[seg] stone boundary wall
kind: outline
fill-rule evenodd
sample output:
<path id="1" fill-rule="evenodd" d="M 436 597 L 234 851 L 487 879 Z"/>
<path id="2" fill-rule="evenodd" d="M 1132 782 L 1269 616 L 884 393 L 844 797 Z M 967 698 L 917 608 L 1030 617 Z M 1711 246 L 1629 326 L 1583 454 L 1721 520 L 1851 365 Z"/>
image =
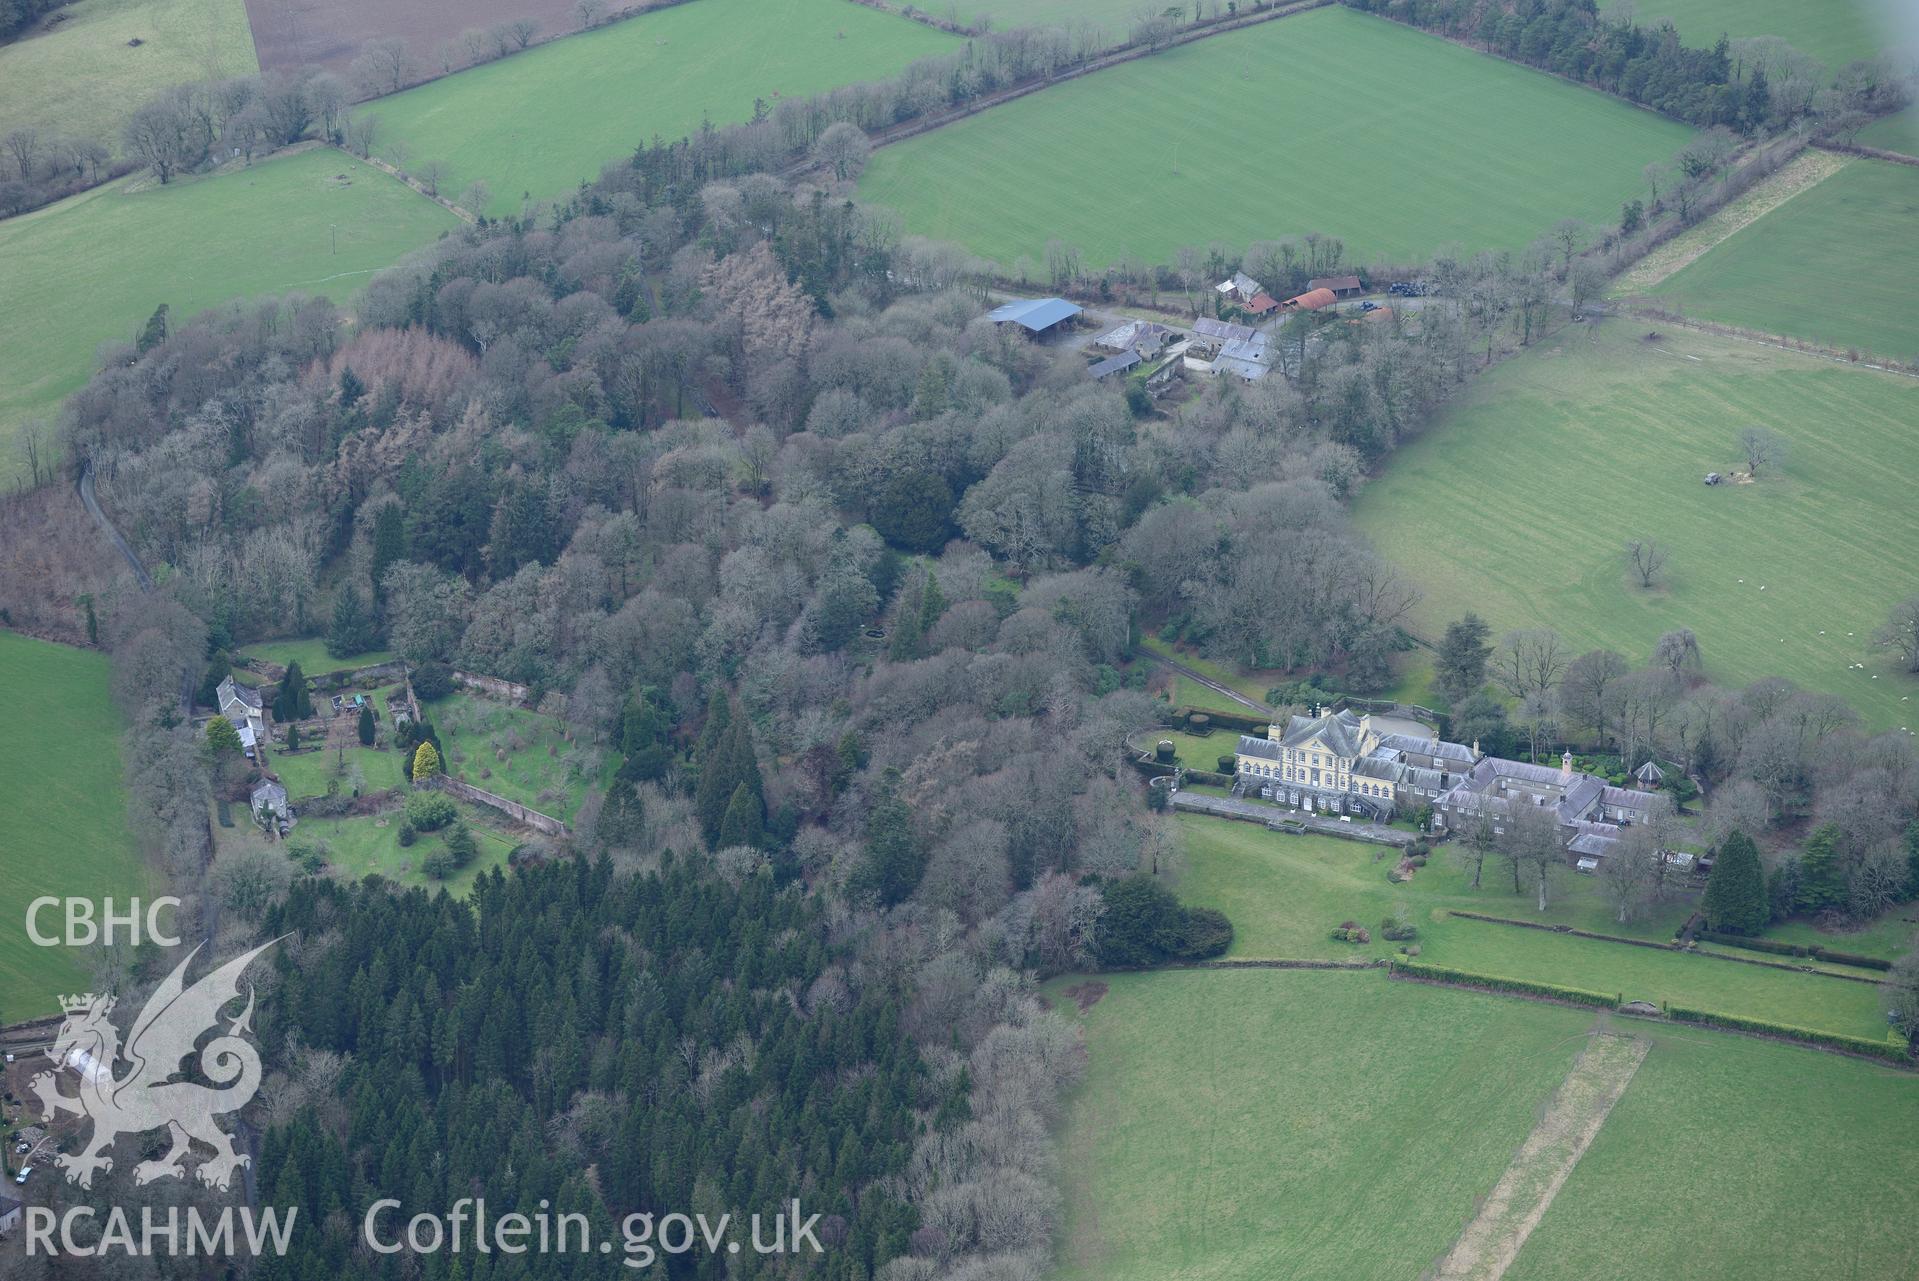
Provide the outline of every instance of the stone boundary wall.
<path id="1" fill-rule="evenodd" d="M 464 800 L 489 807 L 547 835 L 566 837 L 571 833 L 563 821 L 535 810 L 509 799 L 443 775 L 435 775 L 431 783 L 432 787 Z"/>

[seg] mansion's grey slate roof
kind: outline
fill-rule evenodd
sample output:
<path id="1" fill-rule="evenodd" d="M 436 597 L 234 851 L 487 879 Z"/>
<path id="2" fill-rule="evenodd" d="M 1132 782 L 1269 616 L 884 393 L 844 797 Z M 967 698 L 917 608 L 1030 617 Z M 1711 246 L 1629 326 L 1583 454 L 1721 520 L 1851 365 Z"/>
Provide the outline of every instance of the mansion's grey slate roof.
<path id="1" fill-rule="evenodd" d="M 1599 779 L 1590 775 L 1575 775 L 1573 782 L 1567 787 L 1558 807 L 1562 822 L 1569 822 L 1583 817 L 1597 802 L 1606 785 Z"/>
<path id="2" fill-rule="evenodd" d="M 1349 711 L 1342 711 L 1319 719 L 1303 716 L 1292 716 L 1282 741 L 1285 747 L 1297 747 L 1316 737 L 1322 737 L 1327 747 L 1336 755 L 1349 758 L 1359 755 L 1357 736 L 1360 720 Z"/>
<path id="3" fill-rule="evenodd" d="M 1483 777 L 1488 781 L 1499 778 L 1516 779 L 1542 785 L 1562 786 L 1568 782 L 1567 776 L 1558 768 L 1488 756 L 1481 759 L 1472 771 L 1475 782 Z"/>
<path id="4" fill-rule="evenodd" d="M 1655 794 L 1647 792 L 1610 786 L 1604 786 L 1601 795 L 1602 803 L 1609 806 L 1639 810 L 1647 810 Z"/>
<path id="5" fill-rule="evenodd" d="M 1466 765 L 1472 765 L 1474 758 L 1471 748 L 1465 745 L 1442 740 L 1419 738 L 1398 734 L 1388 734 L 1381 738 L 1380 745 L 1400 751 L 1432 756 L 1439 759 L 1456 760 Z"/>
<path id="6" fill-rule="evenodd" d="M 1278 760 L 1280 756 L 1280 745 L 1265 738 L 1249 735 L 1241 735 L 1237 751 L 1238 755 L 1259 757 L 1271 760 Z"/>
<path id="7" fill-rule="evenodd" d="M 1402 781 L 1405 786 L 1431 792 L 1435 792 L 1444 785 L 1445 772 L 1415 765 L 1404 765 L 1402 769 Z"/>
<path id="8" fill-rule="evenodd" d="M 1402 765 L 1397 761 L 1370 755 L 1355 761 L 1350 772 L 1356 775 L 1396 783 L 1408 767 Z"/>

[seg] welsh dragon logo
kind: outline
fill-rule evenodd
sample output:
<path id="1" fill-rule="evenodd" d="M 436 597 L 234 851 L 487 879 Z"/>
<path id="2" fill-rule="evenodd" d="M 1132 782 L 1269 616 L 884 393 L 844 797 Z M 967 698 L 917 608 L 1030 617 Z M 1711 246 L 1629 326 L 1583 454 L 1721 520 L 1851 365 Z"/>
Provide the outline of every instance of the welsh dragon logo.
<path id="1" fill-rule="evenodd" d="M 164 1128 L 170 1132 L 171 1150 L 134 1168 L 135 1182 L 142 1185 L 166 1177 L 185 1178 L 184 1160 L 194 1140 L 214 1150 L 214 1157 L 198 1166 L 197 1177 L 209 1187 L 226 1190 L 235 1171 L 251 1163 L 213 1118 L 238 1111 L 253 1098 L 261 1082 L 261 1058 L 244 1034 L 250 1032 L 255 993 L 248 984 L 245 1008 L 229 1022 L 228 1029 L 197 1050 L 200 1071 L 214 1086 L 176 1079 L 204 1036 L 217 1031 L 222 1009 L 240 998 L 241 975 L 272 941 L 227 963 L 187 988 L 183 976 L 200 948 L 196 946 L 158 987 L 133 1023 L 125 1047 L 109 1017 L 116 1003 L 111 995 L 62 997 L 65 1017 L 49 1054 L 57 1065 L 76 1069 L 81 1082 L 77 1097 L 61 1094 L 54 1071 L 39 1073 L 30 1083 L 48 1123 L 63 1112 L 90 1119 L 93 1130 L 84 1151 L 54 1159 L 72 1183 L 90 1189 L 95 1171 L 112 1171 L 113 1159 L 103 1154 L 121 1134 L 137 1135 Z M 125 1075 L 115 1075 L 122 1060 L 129 1067 Z"/>

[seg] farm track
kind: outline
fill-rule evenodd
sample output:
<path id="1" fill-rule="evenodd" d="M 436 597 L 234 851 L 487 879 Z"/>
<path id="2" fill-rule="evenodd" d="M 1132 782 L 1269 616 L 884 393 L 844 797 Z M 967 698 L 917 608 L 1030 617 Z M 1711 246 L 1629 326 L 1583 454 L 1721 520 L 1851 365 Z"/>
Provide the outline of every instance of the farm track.
<path id="1" fill-rule="evenodd" d="M 1494 1188 L 1434 1273 L 1435 1281 L 1498 1281 L 1511 1265 L 1636 1074 L 1650 1047 L 1647 1040 L 1605 1032 L 1603 1020 Z"/>
<path id="2" fill-rule="evenodd" d="M 1808 148 L 1702 222 L 1654 249 L 1618 278 L 1614 293 L 1627 296 L 1652 289 L 1751 224 L 1814 187 L 1844 167 L 1849 162 L 1829 152 Z"/>

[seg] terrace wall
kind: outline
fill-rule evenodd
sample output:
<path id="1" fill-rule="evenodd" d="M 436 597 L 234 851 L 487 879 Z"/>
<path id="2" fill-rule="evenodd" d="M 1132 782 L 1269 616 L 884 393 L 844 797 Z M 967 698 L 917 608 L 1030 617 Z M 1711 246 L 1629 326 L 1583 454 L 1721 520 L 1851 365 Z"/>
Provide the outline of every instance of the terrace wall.
<path id="1" fill-rule="evenodd" d="M 489 807 L 545 834 L 563 837 L 570 835 L 567 825 L 563 821 L 530 808 L 509 799 L 443 775 L 435 775 L 430 786 L 464 800 Z"/>

